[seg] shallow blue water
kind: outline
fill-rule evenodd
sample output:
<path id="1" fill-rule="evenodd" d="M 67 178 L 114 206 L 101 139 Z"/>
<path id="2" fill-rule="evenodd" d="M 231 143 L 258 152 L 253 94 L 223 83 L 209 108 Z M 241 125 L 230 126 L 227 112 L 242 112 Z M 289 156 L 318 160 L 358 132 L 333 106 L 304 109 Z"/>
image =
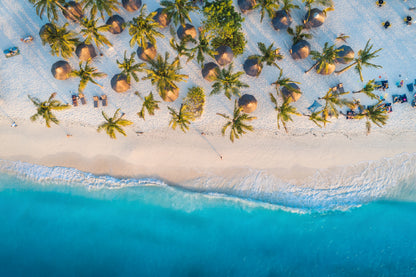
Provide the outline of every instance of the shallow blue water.
<path id="1" fill-rule="evenodd" d="M 12 176 L 0 175 L 0 276 L 124 276 L 128 275 L 139 276 L 390 276 L 395 275 L 416 276 L 416 202 L 387 200 L 375 202 L 343 212 L 300 214 L 288 212 L 258 203 L 181 191 L 166 187 L 154 186 L 136 187 L 112 190 L 104 189 L 88 190 L 83 186 L 42 185 L 16 179 Z"/>

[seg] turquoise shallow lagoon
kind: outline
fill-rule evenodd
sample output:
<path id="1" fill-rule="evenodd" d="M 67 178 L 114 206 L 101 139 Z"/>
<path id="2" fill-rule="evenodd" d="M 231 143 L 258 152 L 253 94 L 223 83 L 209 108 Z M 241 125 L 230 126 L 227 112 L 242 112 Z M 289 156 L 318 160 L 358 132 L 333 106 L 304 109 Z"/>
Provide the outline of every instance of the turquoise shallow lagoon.
<path id="1" fill-rule="evenodd" d="M 0 276 L 394 276 L 416 276 L 416 203 L 408 192 L 406 199 L 384 199 L 344 211 L 300 213 L 285 211 L 275 206 L 227 197 L 207 195 L 184 191 L 165 186 L 143 186 L 114 189 L 89 189 L 85 186 L 37 183 L 2 174 L 0 178 Z"/>

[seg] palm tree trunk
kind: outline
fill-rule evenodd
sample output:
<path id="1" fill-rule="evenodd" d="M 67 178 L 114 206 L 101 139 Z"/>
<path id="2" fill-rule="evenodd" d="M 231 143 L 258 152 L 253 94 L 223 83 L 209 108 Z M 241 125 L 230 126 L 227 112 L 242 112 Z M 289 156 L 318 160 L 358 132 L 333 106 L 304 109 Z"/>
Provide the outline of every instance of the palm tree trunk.
<path id="1" fill-rule="evenodd" d="M 360 91 L 353 91 L 352 93 L 354 94 L 363 92 L 363 90 L 358 90 Z"/>
<path id="2" fill-rule="evenodd" d="M 308 73 L 318 65 L 319 61 L 317 61 L 313 66 L 306 71 L 305 72 L 306 75 Z"/>
<path id="3" fill-rule="evenodd" d="M 344 68 L 339 71 L 335 71 L 335 74 L 339 75 L 340 74 L 348 70 L 353 67 L 353 66 L 357 64 L 357 62 L 355 62 L 351 64 Z"/>
<path id="4" fill-rule="evenodd" d="M 70 16 L 72 15 L 76 20 L 79 23 L 80 22 L 78 17 L 71 13 L 67 8 L 62 5 L 57 1 L 55 2 L 60 9 L 64 11 Z"/>

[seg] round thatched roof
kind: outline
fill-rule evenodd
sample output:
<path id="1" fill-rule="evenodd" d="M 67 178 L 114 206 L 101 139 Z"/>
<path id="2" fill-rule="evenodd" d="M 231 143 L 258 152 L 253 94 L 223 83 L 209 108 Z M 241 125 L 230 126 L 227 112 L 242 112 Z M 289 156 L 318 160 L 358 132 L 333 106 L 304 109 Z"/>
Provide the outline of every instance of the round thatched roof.
<path id="1" fill-rule="evenodd" d="M 324 23 L 325 19 L 325 15 L 320 9 L 314 8 L 312 9 L 311 10 L 309 15 L 308 11 L 305 16 L 304 22 L 304 26 L 307 28 L 313 28 L 321 26 Z"/>
<path id="2" fill-rule="evenodd" d="M 57 79 L 60 80 L 65 80 L 69 78 L 69 74 L 72 70 L 72 69 L 68 62 L 63 60 L 56 62 L 52 65 L 51 70 L 52 75 Z"/>
<path id="3" fill-rule="evenodd" d="M 111 86 L 113 90 L 119 93 L 121 93 L 127 91 L 129 88 L 130 90 L 130 85 L 127 81 L 127 77 L 123 74 L 117 74 L 113 76 L 111 80 Z"/>
<path id="4" fill-rule="evenodd" d="M 238 6 L 239 6 L 242 13 L 244 13 L 248 12 L 248 11 L 253 9 L 256 4 L 256 0 L 238 0 Z"/>
<path id="5" fill-rule="evenodd" d="M 63 14 L 66 19 L 71 21 L 76 22 L 76 21 L 84 16 L 81 4 L 74 1 L 69 1 L 64 5 L 65 7 L 69 12 L 68 14 L 67 11 L 63 10 Z"/>
<path id="6" fill-rule="evenodd" d="M 318 74 L 324 75 L 328 75 L 332 74 L 335 70 L 335 64 L 327 63 L 329 64 L 325 64 L 327 65 L 325 66 L 320 70 L 316 70 Z M 320 64 L 318 64 L 317 69 L 319 65 Z"/>
<path id="7" fill-rule="evenodd" d="M 194 39 L 196 38 L 197 34 L 196 28 L 192 25 L 190 24 L 186 24 L 184 28 L 182 25 L 178 28 L 177 32 L 178 38 L 182 40 L 183 39 L 187 36 L 189 36 L 193 38 Z"/>
<path id="8" fill-rule="evenodd" d="M 262 67 L 260 63 L 258 58 L 248 58 L 244 63 L 243 68 L 247 75 L 251 76 L 256 77 L 261 73 Z"/>
<path id="9" fill-rule="evenodd" d="M 153 60 L 156 56 L 157 52 L 155 47 L 150 43 L 147 43 L 147 48 L 145 49 L 141 48 L 143 47 L 138 47 L 137 52 L 138 58 L 144 61 L 146 61 Z"/>
<path id="10" fill-rule="evenodd" d="M 75 52 L 78 57 L 81 61 L 88 61 L 88 59 L 92 59 L 97 56 L 95 49 L 92 45 L 83 43 L 80 43 L 76 48 Z"/>
<path id="11" fill-rule="evenodd" d="M 164 92 L 164 97 L 162 97 L 163 101 L 168 102 L 172 102 L 176 100 L 178 98 L 179 94 L 179 88 L 175 87 L 177 88 L 167 88 Z"/>
<path id="12" fill-rule="evenodd" d="M 291 24 L 293 20 L 292 20 L 291 16 L 286 13 L 285 11 L 281 10 L 280 10 L 276 12 L 272 20 L 272 24 L 275 30 L 283 30 L 288 28 Z"/>
<path id="13" fill-rule="evenodd" d="M 217 55 L 216 53 L 215 58 L 217 62 L 220 66 L 223 66 L 228 64 L 231 63 L 234 55 L 232 49 L 228 46 L 220 46 L 216 49 Z"/>
<path id="14" fill-rule="evenodd" d="M 50 23 L 46 23 L 48 24 L 43 25 L 40 30 L 39 33 L 39 35 L 42 41 L 45 41 L 46 40 L 46 36 L 45 34 L 46 30 L 50 28 L 54 28 L 54 26 Z"/>
<path id="15" fill-rule="evenodd" d="M 243 112 L 246 113 L 250 113 L 256 110 L 257 106 L 257 102 L 256 98 L 253 95 L 245 94 L 239 98 L 238 103 L 239 107 L 241 107 Z"/>
<path id="16" fill-rule="evenodd" d="M 212 62 L 208 62 L 210 63 L 205 64 L 202 69 L 202 75 L 204 79 L 210 82 L 214 81 L 218 76 L 219 72 L 219 66 L 216 64 Z"/>
<path id="17" fill-rule="evenodd" d="M 156 14 L 153 18 L 158 24 L 159 22 L 160 27 L 163 28 L 167 27 L 170 23 L 171 21 L 167 14 L 165 13 L 163 8 L 160 8 L 156 9 Z"/>
<path id="18" fill-rule="evenodd" d="M 336 59 L 336 62 L 339 63 L 346 64 L 350 62 L 354 59 L 355 55 L 354 52 L 352 48 L 346 45 L 343 45 L 336 49 L 341 50 L 338 52 L 339 58 Z"/>
<path id="19" fill-rule="evenodd" d="M 292 46 L 292 47 L 289 51 L 293 59 L 297 60 L 298 59 L 304 59 L 308 57 L 310 53 L 310 45 L 307 41 L 303 40 L 301 40 Z"/>
<path id="20" fill-rule="evenodd" d="M 125 20 L 119 15 L 112 15 L 114 16 L 109 17 L 107 21 L 106 22 L 107 25 L 110 25 L 109 32 L 111 32 L 113 34 L 120 34 L 124 29 L 123 25 L 125 22 Z"/>
<path id="21" fill-rule="evenodd" d="M 133 12 L 139 9 L 140 9 L 142 3 L 141 0 L 122 0 L 122 4 L 125 9 L 130 12 Z"/>
<path id="22" fill-rule="evenodd" d="M 289 87 L 290 86 L 294 89 L 292 90 L 287 89 L 289 88 L 283 87 L 282 86 L 281 91 L 285 99 L 290 99 L 290 101 L 295 102 L 301 97 L 301 95 L 300 88 L 294 83 L 289 83 Z"/>

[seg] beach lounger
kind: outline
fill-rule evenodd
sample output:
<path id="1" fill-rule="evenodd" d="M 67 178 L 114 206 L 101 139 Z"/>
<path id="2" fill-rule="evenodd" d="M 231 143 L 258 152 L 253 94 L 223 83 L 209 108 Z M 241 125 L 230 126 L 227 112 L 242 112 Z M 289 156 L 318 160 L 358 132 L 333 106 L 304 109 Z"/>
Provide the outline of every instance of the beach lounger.
<path id="1" fill-rule="evenodd" d="M 344 86 L 343 88 L 343 83 L 339 83 L 337 86 L 338 92 L 342 94 L 343 93 L 345 93 Z"/>
<path id="2" fill-rule="evenodd" d="M 404 95 L 392 95 L 393 101 L 393 103 L 402 103 L 407 102 L 407 98 L 406 94 L 402 94 Z"/>
<path id="3" fill-rule="evenodd" d="M 98 108 L 99 103 L 99 99 L 98 96 L 93 96 L 93 98 L 94 108 Z"/>
<path id="4" fill-rule="evenodd" d="M 84 105 L 86 104 L 86 100 L 84 94 L 83 93 L 79 93 L 79 95 L 78 96 L 83 106 Z"/>
<path id="5" fill-rule="evenodd" d="M 409 92 L 413 92 L 414 88 L 414 84 L 412 83 L 408 84 L 407 83 L 407 87 L 409 91 Z"/>
<path id="6" fill-rule="evenodd" d="M 78 102 L 77 95 L 73 94 L 72 95 L 72 103 L 74 107 L 77 107 L 78 106 Z"/>
<path id="7" fill-rule="evenodd" d="M 108 105 L 107 95 L 103 95 L 101 96 L 102 104 L 104 107 Z"/>
<path id="8" fill-rule="evenodd" d="M 355 111 L 351 110 L 349 110 L 348 112 L 347 110 L 346 119 L 354 119 L 355 115 L 356 115 Z"/>

